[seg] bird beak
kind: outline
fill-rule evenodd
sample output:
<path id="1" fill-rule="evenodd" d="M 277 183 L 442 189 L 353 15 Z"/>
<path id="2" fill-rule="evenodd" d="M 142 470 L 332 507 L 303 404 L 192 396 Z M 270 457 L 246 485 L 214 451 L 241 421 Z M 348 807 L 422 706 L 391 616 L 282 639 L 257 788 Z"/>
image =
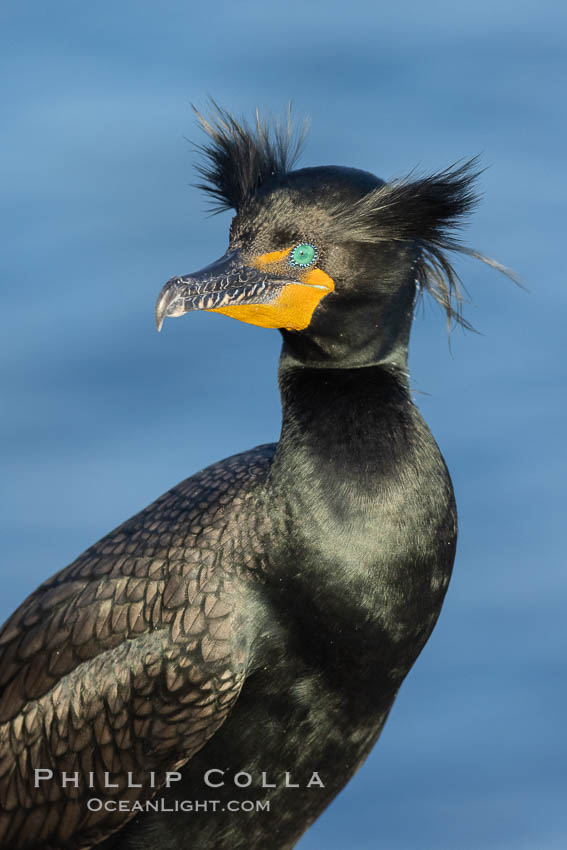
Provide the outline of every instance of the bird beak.
<path id="1" fill-rule="evenodd" d="M 274 264 L 247 265 L 238 250 L 233 250 L 203 269 L 190 275 L 172 278 L 164 285 L 156 302 L 155 313 L 156 326 L 160 332 L 165 317 L 176 317 L 195 310 L 219 312 L 252 324 L 273 328 L 304 329 L 309 323 L 313 311 L 323 296 L 333 288 L 332 280 L 322 273 L 321 279 L 307 279 L 290 271 L 289 276 Z"/>

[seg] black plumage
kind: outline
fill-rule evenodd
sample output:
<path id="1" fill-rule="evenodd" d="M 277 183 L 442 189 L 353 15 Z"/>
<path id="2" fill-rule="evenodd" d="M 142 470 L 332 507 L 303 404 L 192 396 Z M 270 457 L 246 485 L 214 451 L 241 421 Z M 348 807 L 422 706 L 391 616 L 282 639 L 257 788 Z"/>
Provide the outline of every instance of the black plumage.
<path id="1" fill-rule="evenodd" d="M 283 417 L 280 440 L 221 462 L 182 482 L 38 588 L 6 622 L 0 634 L 0 847 L 5 848 L 202 848 L 290 848 L 360 766 L 378 737 L 399 688 L 436 623 L 450 576 L 458 526 L 451 482 L 439 449 L 410 397 L 407 364 L 408 341 L 418 287 L 430 291 L 451 317 L 460 316 L 457 278 L 445 251 L 469 251 L 454 239 L 453 229 L 474 204 L 474 163 L 467 163 L 429 177 L 387 183 L 356 169 L 329 167 L 290 170 L 299 146 L 290 128 L 249 127 L 220 110 L 213 121 L 201 121 L 209 137 L 200 176 L 217 205 L 236 208 L 227 255 L 200 272 L 168 281 L 157 302 L 156 321 L 194 309 L 214 310 L 282 331 L 283 345 L 279 372 Z M 229 801 L 268 801 L 271 811 L 230 811 Z M 220 801 L 206 811 L 171 811 L 183 801 Z M 107 808 L 92 809 L 91 800 L 111 801 Z M 37 783 L 36 769 L 53 772 Z"/>

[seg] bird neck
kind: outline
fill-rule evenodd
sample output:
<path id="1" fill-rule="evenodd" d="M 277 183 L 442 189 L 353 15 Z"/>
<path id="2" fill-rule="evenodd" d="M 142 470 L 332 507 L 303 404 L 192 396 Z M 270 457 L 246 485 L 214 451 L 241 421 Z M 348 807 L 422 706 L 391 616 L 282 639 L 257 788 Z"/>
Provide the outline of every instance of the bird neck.
<path id="1" fill-rule="evenodd" d="M 310 473 L 325 476 L 327 470 L 336 483 L 338 470 L 356 476 L 362 487 L 375 486 L 377 472 L 384 472 L 383 466 L 395 462 L 396 454 L 405 452 L 408 423 L 412 423 L 417 413 L 410 399 L 407 374 L 393 365 L 375 364 L 363 367 L 339 368 L 298 365 L 294 356 L 289 354 L 284 345 L 279 368 L 279 380 L 282 404 L 282 430 L 276 457 L 283 473 L 287 469 L 294 477 L 297 463 L 306 462 L 314 466 Z"/>
<path id="2" fill-rule="evenodd" d="M 384 648 L 397 628 L 411 636 L 417 627 L 430 630 L 432 606 L 439 606 L 443 593 L 431 590 L 431 572 L 440 569 L 439 588 L 447 586 L 441 582 L 452 561 L 456 523 L 451 484 L 439 450 L 396 371 L 380 366 L 346 369 L 297 367 L 284 353 L 279 370 L 283 412 L 282 431 L 268 478 L 265 502 L 269 539 L 270 565 L 267 571 L 277 595 L 289 591 L 291 603 L 299 610 L 316 610 L 321 619 L 353 633 L 362 621 L 372 628 Z M 411 616 L 406 624 L 396 602 L 403 584 Z M 310 601 L 313 587 L 317 587 L 317 600 Z"/>
<path id="3" fill-rule="evenodd" d="M 364 538 L 363 528 L 380 508 L 387 494 L 398 487 L 405 465 L 413 461 L 411 448 L 416 428 L 416 416 L 422 421 L 411 401 L 403 377 L 382 366 L 346 369 L 298 367 L 283 354 L 280 366 L 279 377 L 282 402 L 282 430 L 271 471 L 271 490 L 293 527 L 309 526 L 307 547 L 325 548 L 338 538 L 351 546 L 353 536 Z"/>

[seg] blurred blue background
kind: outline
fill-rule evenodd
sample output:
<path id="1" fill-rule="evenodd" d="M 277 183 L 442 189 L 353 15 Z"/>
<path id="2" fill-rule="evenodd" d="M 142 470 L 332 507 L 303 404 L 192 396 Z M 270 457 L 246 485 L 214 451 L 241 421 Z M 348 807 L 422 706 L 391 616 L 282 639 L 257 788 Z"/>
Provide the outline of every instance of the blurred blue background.
<path id="1" fill-rule="evenodd" d="M 6 617 L 35 586 L 110 529 L 183 478 L 214 460 L 278 436 L 279 404 L 275 378 L 279 334 L 201 313 L 167 323 L 160 337 L 153 326 L 153 301 L 166 278 L 201 267 L 225 250 L 230 216 L 205 217 L 205 200 L 191 185 L 193 155 L 185 137 L 200 140 L 188 103 L 204 104 L 209 93 L 236 114 L 280 113 L 292 97 L 297 116 L 311 115 L 312 127 L 302 165 L 343 164 L 371 170 L 386 178 L 413 169 L 434 170 L 479 152 L 488 168 L 482 178 L 483 202 L 466 233 L 468 243 L 516 269 L 530 289 L 528 294 L 475 261 L 457 261 L 473 302 L 465 313 L 483 335 L 453 333 L 449 349 L 442 314 L 429 303 L 415 324 L 411 360 L 415 395 L 452 471 L 460 510 L 461 535 L 454 577 L 437 630 L 404 685 L 381 741 L 357 776 L 300 843 L 301 850 L 341 848 L 399 850 L 558 850 L 567 846 L 566 812 L 564 487 L 565 475 L 565 136 L 565 7 L 555 2 L 446 2 L 378 4 L 370 2 L 132 2 L 85 4 L 4 2 L 1 9 L 2 121 L 2 482 L 3 488 L 0 620 Z"/>

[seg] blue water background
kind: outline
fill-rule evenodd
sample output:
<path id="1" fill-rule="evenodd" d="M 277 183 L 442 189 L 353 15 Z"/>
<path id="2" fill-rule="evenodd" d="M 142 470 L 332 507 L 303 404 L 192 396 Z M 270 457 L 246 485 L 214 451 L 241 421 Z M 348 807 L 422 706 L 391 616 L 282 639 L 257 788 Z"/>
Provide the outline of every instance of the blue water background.
<path id="1" fill-rule="evenodd" d="M 382 739 L 360 772 L 300 843 L 301 850 L 368 850 L 558 850 L 567 846 L 565 698 L 566 616 L 565 523 L 566 245 L 565 100 L 567 7 L 557 2 L 310 2 L 160 2 L 80 3 L 4 2 L 0 11 L 2 252 L 2 531 L 0 620 L 33 589 L 95 540 L 180 480 L 208 463 L 279 435 L 279 403 L 275 380 L 279 335 L 206 313 L 168 322 L 161 337 L 153 327 L 153 301 L 164 279 L 206 264 L 225 250 L 229 214 L 206 218 L 204 198 L 191 185 L 193 156 L 185 137 L 199 138 L 188 103 L 205 104 L 208 92 L 236 113 L 281 113 L 291 97 L 298 116 L 311 115 L 312 128 L 302 164 L 350 164 L 387 177 L 442 168 L 460 158 L 482 153 L 484 200 L 467 231 L 467 242 L 516 269 L 531 291 L 526 293 L 473 260 L 456 263 L 474 302 L 465 311 L 482 335 L 453 333 L 449 350 L 442 315 L 430 304 L 416 320 L 411 353 L 413 383 L 420 408 L 442 448 L 454 480 L 462 523 L 456 570 L 438 627 L 401 691 Z"/>

